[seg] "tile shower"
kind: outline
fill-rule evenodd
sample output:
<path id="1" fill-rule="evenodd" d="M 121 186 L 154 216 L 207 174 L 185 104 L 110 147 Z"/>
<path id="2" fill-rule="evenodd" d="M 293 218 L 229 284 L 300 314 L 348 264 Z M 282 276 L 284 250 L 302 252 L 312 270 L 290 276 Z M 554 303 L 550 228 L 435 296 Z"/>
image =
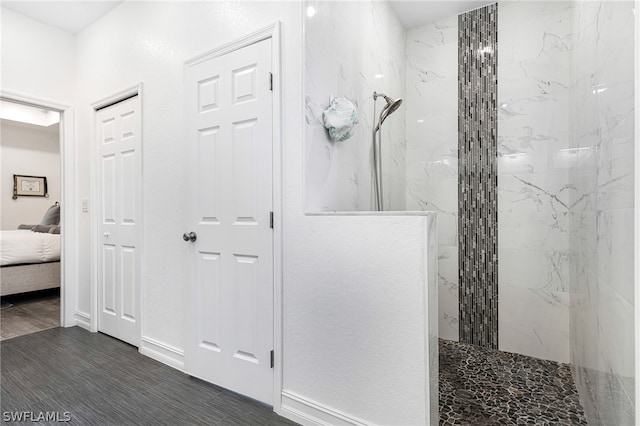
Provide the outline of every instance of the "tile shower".
<path id="1" fill-rule="evenodd" d="M 311 6 L 315 15 L 305 21 L 306 35 L 317 34 L 305 37 L 305 157 L 306 171 L 305 182 L 307 211 L 352 211 L 373 210 L 372 171 L 372 130 L 377 117 L 373 117 L 374 104 L 373 91 L 381 92 L 393 97 L 401 97 L 404 92 L 405 58 L 404 29 L 395 16 L 388 2 L 341 2 L 314 2 Z M 385 124 L 382 145 L 384 163 L 382 180 L 385 188 L 384 203 L 391 210 L 405 210 L 405 125 L 404 120 L 405 108 L 400 108 Z M 353 136 L 343 143 L 329 143 L 322 121 L 322 113 L 329 103 L 330 96 L 345 97 L 353 101 L 358 109 L 359 123 Z M 382 105 L 378 100 L 378 114 Z M 359 31 L 354 32 L 356 22 Z"/>
<path id="2" fill-rule="evenodd" d="M 388 2 L 307 2 L 318 10 L 316 17 L 306 19 L 306 206 L 308 211 L 371 210 L 370 130 L 374 121 L 371 93 L 375 90 L 405 99 L 402 107 L 389 121 L 383 134 L 385 166 L 384 180 L 387 210 L 438 211 L 439 338 L 466 342 L 571 365 L 587 420 L 593 424 L 631 424 L 635 412 L 633 248 L 634 34 L 633 1 L 504 1 L 486 7 L 494 13 L 498 47 L 476 46 L 477 53 L 495 61 L 494 74 L 484 73 L 483 77 L 497 77 L 497 88 L 484 93 L 497 120 L 484 115 L 478 128 L 496 135 L 495 146 L 485 143 L 477 160 L 472 160 L 459 149 L 470 140 L 459 131 L 465 124 L 459 111 L 459 89 L 466 99 L 478 92 L 464 92 L 458 75 L 466 60 L 477 60 L 473 53 L 466 59 L 460 49 L 460 26 L 471 13 L 458 14 L 404 29 Z M 354 99 L 361 117 L 358 138 L 338 144 L 327 142 L 320 119 L 329 93 Z M 496 203 L 470 212 L 460 194 L 476 161 L 496 162 L 488 178 L 475 181 L 488 183 L 486 196 L 495 192 Z M 485 255 L 496 255 L 491 274 L 478 274 L 461 251 L 467 238 L 486 238 Z M 490 331 L 477 338 L 464 333 L 474 322 L 486 324 Z M 335 40 L 329 40 L 324 28 L 338 28 Z M 358 20 L 359 34 L 350 32 L 348 23 Z"/>

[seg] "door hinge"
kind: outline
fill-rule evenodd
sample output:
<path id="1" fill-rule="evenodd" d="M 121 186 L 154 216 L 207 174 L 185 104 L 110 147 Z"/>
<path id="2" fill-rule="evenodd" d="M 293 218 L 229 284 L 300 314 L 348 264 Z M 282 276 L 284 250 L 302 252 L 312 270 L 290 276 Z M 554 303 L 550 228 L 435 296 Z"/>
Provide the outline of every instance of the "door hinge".
<path id="1" fill-rule="evenodd" d="M 274 350 L 271 350 L 270 355 L 270 364 L 271 368 L 274 368 Z"/>
<path id="2" fill-rule="evenodd" d="M 274 229 L 274 214 L 272 210 L 270 213 L 270 228 L 273 229 Z"/>
<path id="3" fill-rule="evenodd" d="M 269 86 L 271 91 L 273 91 L 273 73 L 270 72 L 269 75 L 269 82 L 270 86 Z"/>

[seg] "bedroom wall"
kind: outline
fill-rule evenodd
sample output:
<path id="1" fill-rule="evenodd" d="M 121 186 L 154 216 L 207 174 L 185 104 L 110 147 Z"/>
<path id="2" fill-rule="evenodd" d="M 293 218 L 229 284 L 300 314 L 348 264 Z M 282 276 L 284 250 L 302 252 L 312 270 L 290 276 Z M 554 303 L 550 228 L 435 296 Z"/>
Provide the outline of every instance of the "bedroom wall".
<path id="1" fill-rule="evenodd" d="M 4 8 L 0 6 L 0 90 L 33 98 L 48 100 L 55 104 L 74 105 L 75 101 L 76 40 L 73 35 L 57 29 Z M 64 309 L 66 325 L 73 325 L 75 305 L 78 266 L 87 260 L 77 250 L 78 242 L 84 234 L 80 234 L 78 225 L 82 220 L 87 221 L 88 213 L 79 212 L 75 186 L 77 182 L 75 173 L 78 166 L 74 157 L 74 148 L 75 140 L 73 136 L 64 141 L 65 147 L 62 153 L 66 167 L 62 172 L 63 178 L 67 181 L 62 208 L 62 213 L 66 219 L 66 227 L 64 231 L 63 248 L 65 258 L 63 272 L 65 291 Z M 69 119 L 66 123 L 72 123 L 73 110 Z"/>
<path id="2" fill-rule="evenodd" d="M 16 229 L 19 224 L 35 224 L 39 223 L 46 210 L 56 201 L 60 201 L 60 167 L 59 128 L 58 124 L 47 127 L 33 125 L 5 120 L 0 120 L 0 181 L 2 185 L 0 189 L 0 226 L 2 230 L 9 230 Z M 15 200 L 12 199 L 13 191 L 13 174 L 36 176 L 46 176 L 48 185 L 49 197 L 19 197 Z"/>

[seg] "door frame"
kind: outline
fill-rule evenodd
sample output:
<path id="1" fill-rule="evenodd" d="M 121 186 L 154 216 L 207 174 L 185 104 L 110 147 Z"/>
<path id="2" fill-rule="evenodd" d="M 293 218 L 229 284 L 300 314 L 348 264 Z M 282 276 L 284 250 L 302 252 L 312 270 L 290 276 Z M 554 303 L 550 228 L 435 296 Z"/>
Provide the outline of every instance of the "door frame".
<path id="1" fill-rule="evenodd" d="M 74 326 L 83 321 L 83 317 L 77 310 L 76 296 L 77 292 L 77 265 L 74 259 L 78 259 L 73 250 L 77 247 L 77 230 L 70 225 L 77 223 L 75 217 L 76 207 L 75 202 L 76 198 L 73 185 L 75 173 L 74 152 L 74 110 L 70 105 L 56 101 L 16 92 L 4 90 L 0 90 L 0 99 L 16 103 L 54 111 L 60 113 L 59 141 L 60 159 L 60 173 L 61 207 L 60 225 L 62 230 L 61 241 L 60 266 L 61 270 L 60 311 L 60 324 L 64 327 Z"/>
<path id="2" fill-rule="evenodd" d="M 282 400 L 283 342 L 283 301 L 282 297 L 283 289 L 283 227 L 282 152 L 282 118 L 281 39 L 280 20 L 275 22 L 254 32 L 199 55 L 185 61 L 184 66 L 185 70 L 204 61 L 224 55 L 264 40 L 272 39 L 273 94 L 272 101 L 272 148 L 273 158 L 272 171 L 273 187 L 272 191 L 274 220 L 273 235 L 273 342 L 274 357 L 273 378 L 273 410 L 280 413 Z M 188 301 L 185 297 L 185 309 L 189 309 Z M 188 325 L 185 319 L 185 337 Z M 185 288 L 185 295 L 189 289 Z"/>
<path id="3" fill-rule="evenodd" d="M 91 214 L 90 223 L 91 289 L 91 308 L 90 331 L 97 332 L 99 324 L 99 299 L 98 260 L 99 252 L 97 248 L 100 240 L 98 235 L 99 229 L 99 210 L 100 204 L 98 200 L 99 188 L 98 172 L 99 168 L 97 153 L 97 112 L 101 109 L 138 95 L 138 104 L 141 124 L 143 119 L 143 105 L 142 100 L 144 83 L 140 82 L 100 99 L 90 104 L 92 109 L 91 118 L 90 154 L 91 160 L 90 184 L 92 196 L 89 201 Z M 144 282 L 144 235 L 143 231 L 144 205 L 144 187 L 142 177 L 144 173 L 144 158 L 143 154 L 144 142 L 144 132 L 143 125 L 140 126 L 140 146 L 140 205 L 138 233 L 139 252 L 138 267 L 140 271 L 140 279 L 137 296 L 138 304 L 138 316 L 137 320 L 139 340 L 136 345 L 140 350 L 142 338 L 142 329 Z"/>

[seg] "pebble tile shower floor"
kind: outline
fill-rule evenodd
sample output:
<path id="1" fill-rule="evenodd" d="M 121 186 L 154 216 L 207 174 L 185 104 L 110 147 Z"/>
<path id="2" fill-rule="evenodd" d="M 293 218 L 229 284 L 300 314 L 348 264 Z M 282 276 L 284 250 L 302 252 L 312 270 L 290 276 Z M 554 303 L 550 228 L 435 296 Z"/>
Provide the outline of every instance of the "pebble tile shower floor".
<path id="1" fill-rule="evenodd" d="M 439 359 L 440 425 L 583 425 L 587 425 L 569 365 L 480 347 L 462 343 L 440 340 L 439 345 Z"/>

